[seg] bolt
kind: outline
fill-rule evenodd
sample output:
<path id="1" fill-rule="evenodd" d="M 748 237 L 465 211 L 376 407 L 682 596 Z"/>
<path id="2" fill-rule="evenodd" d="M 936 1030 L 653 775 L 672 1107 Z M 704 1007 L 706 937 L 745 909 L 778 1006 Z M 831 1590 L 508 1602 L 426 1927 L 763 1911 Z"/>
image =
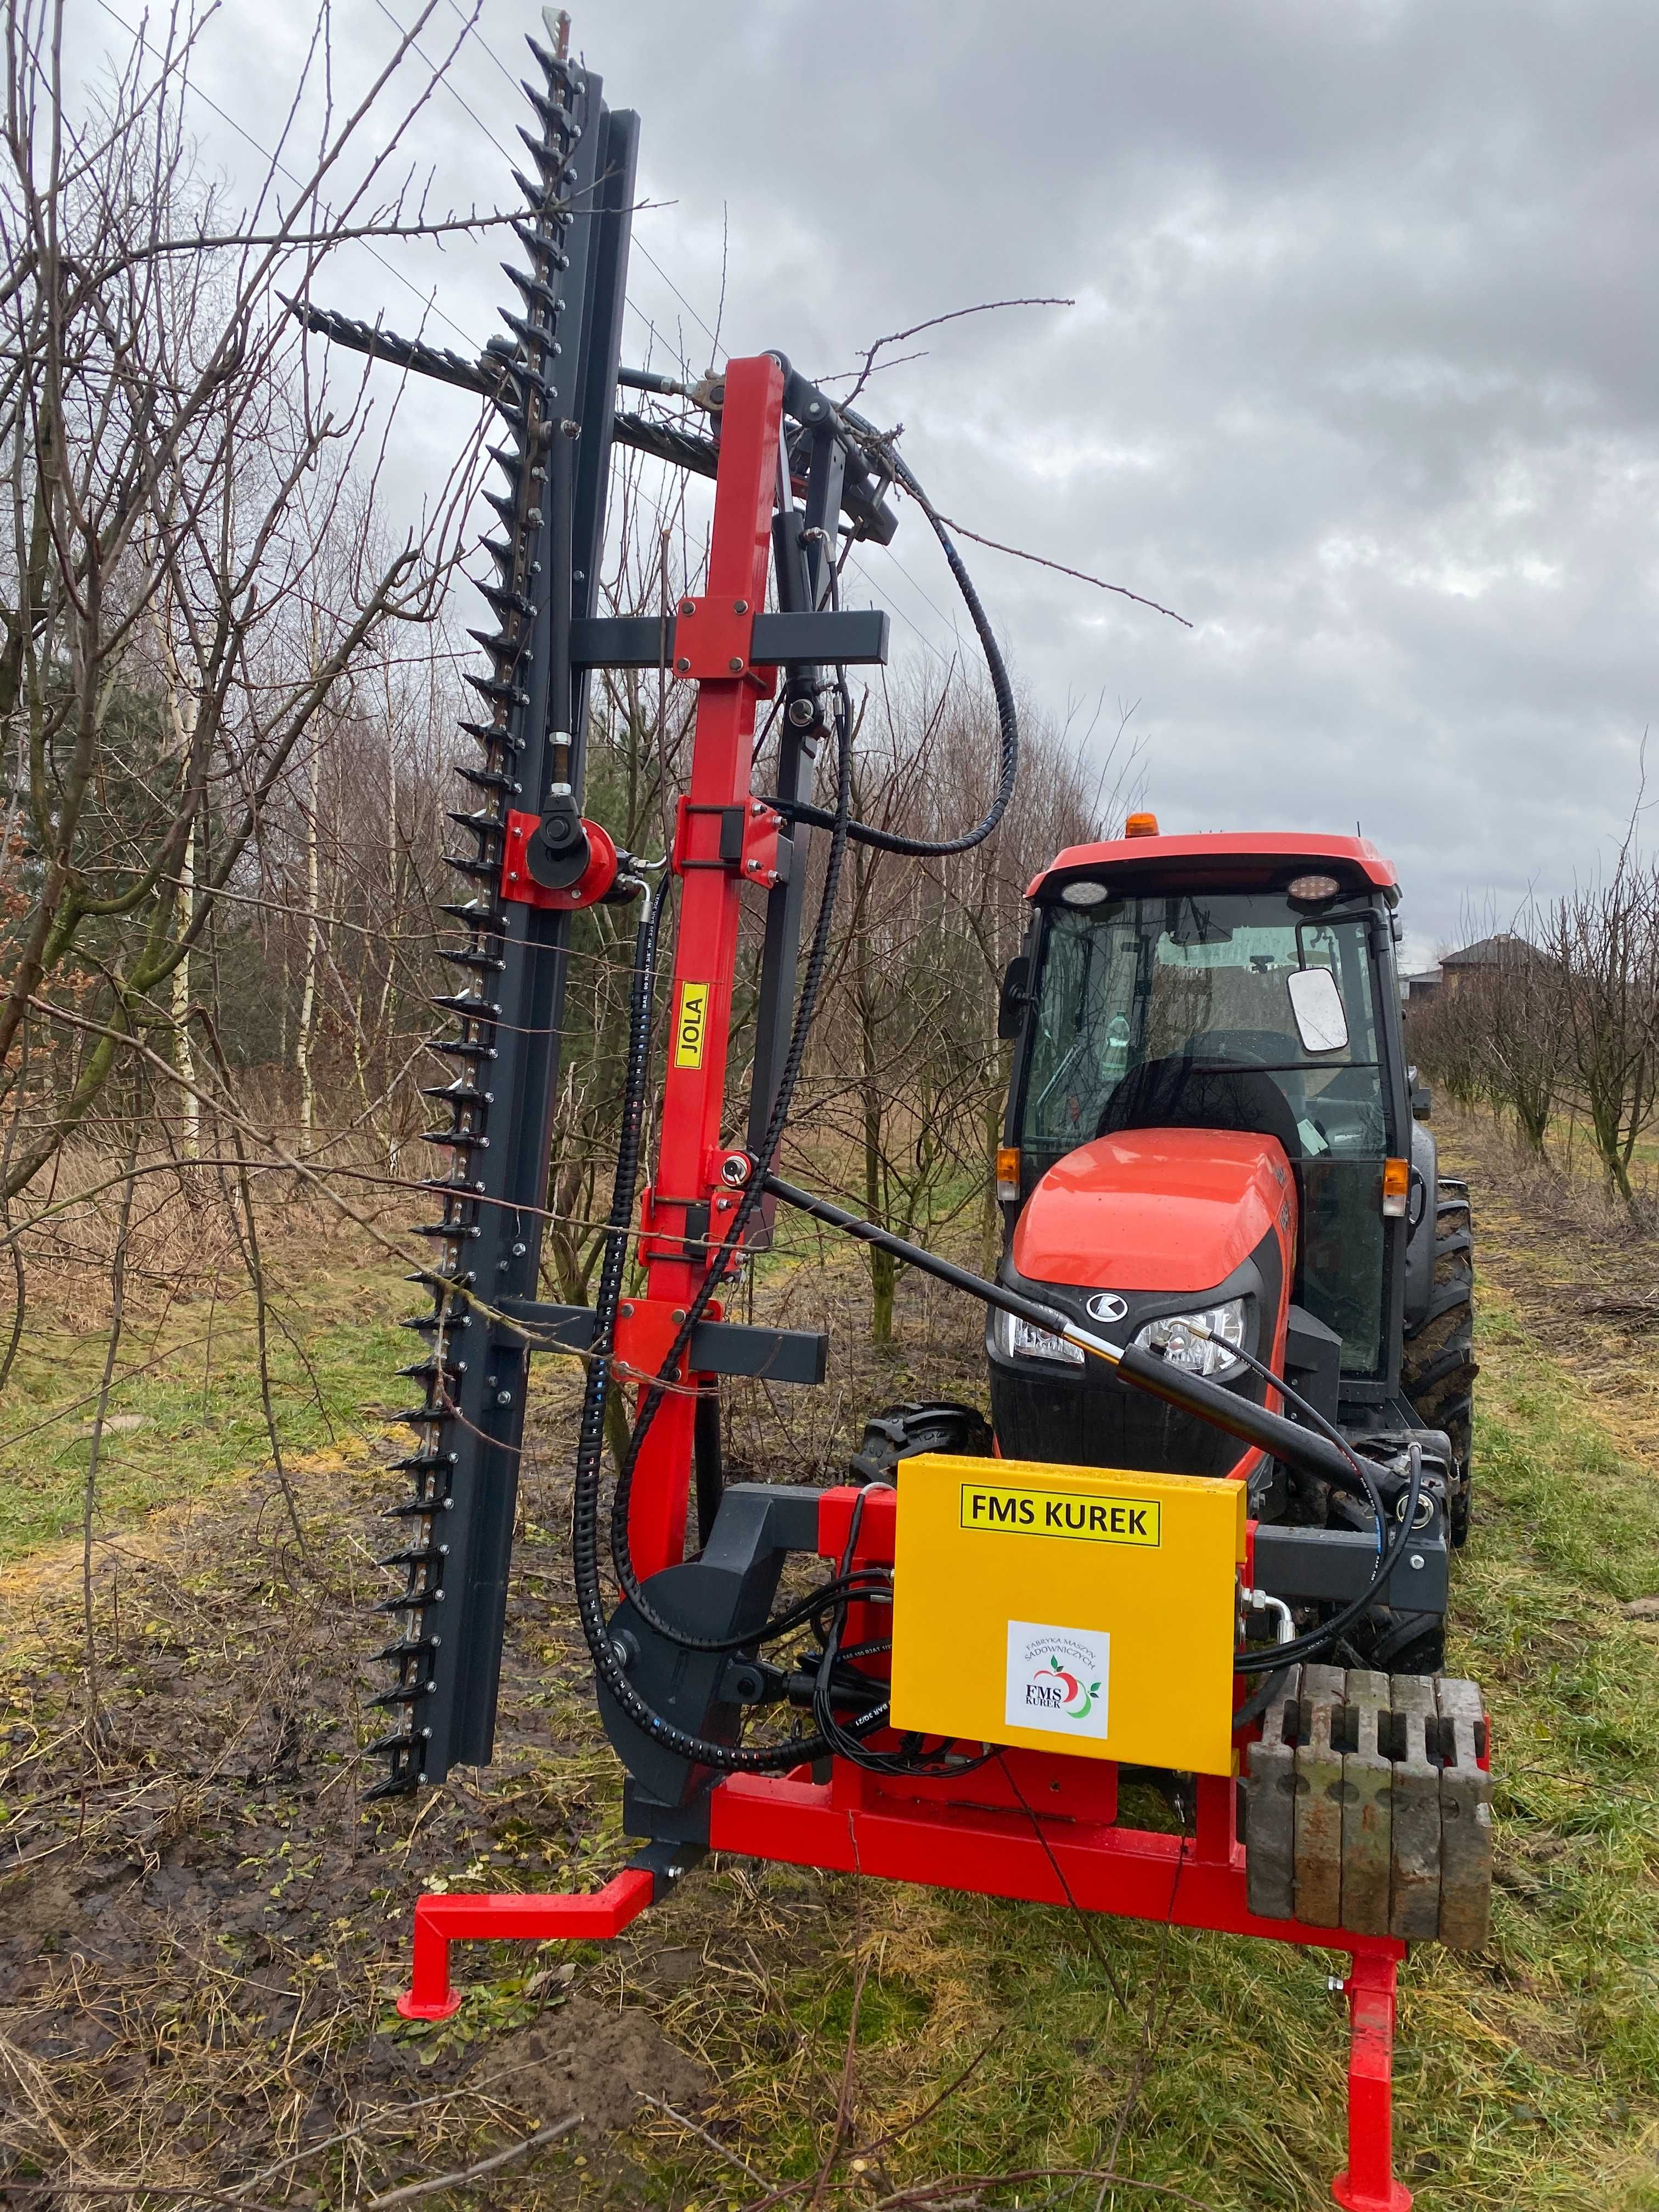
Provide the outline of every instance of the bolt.
<path id="1" fill-rule="evenodd" d="M 1426 1564 L 1423 1554 L 1411 1554 L 1408 1561 L 1412 1570 L 1421 1571 Z"/>
<path id="2" fill-rule="evenodd" d="M 631 1302 L 623 1302 L 619 1307 L 618 1310 L 620 1317 L 628 1318 L 632 1317 L 634 1308 Z"/>
<path id="3" fill-rule="evenodd" d="M 524 1255 L 527 1249 L 526 1243 L 522 1242 L 515 1242 L 511 1247 L 512 1255 L 515 1257 L 520 1257 Z"/>
<path id="4" fill-rule="evenodd" d="M 744 665 L 741 657 L 733 655 L 728 659 L 728 668 L 732 674 L 741 673 Z"/>
<path id="5" fill-rule="evenodd" d="M 682 617 L 689 618 L 696 615 L 697 604 L 690 599 L 681 603 L 678 611 Z"/>
<path id="6" fill-rule="evenodd" d="M 728 1156 L 722 1161 L 720 1170 L 721 1179 L 732 1188 L 740 1187 L 748 1182 L 750 1172 L 750 1163 L 744 1155 L 735 1153 Z"/>
<path id="7" fill-rule="evenodd" d="M 760 862 L 755 859 L 750 859 L 745 865 L 747 871 L 753 874 L 757 874 L 760 870 Z"/>
<path id="8" fill-rule="evenodd" d="M 512 1402 L 512 1393 L 507 1390 L 498 1390 L 495 1395 L 495 1401 L 498 1407 L 509 1407 Z"/>
<path id="9" fill-rule="evenodd" d="M 1327 1981 L 1328 1990 L 1333 1994 L 1343 1994 L 1346 1990 L 1346 1983 L 1344 1978 L 1335 1975 L 1328 1975 Z"/>
<path id="10" fill-rule="evenodd" d="M 741 616 L 745 614 L 748 611 L 748 602 L 741 598 L 733 602 L 733 611 L 736 615 Z"/>
<path id="11" fill-rule="evenodd" d="M 517 871 L 509 871 L 508 881 L 516 884 L 520 879 L 520 875 Z"/>
<path id="12" fill-rule="evenodd" d="M 788 719 L 793 726 L 803 729 L 811 726 L 816 718 L 816 708 L 813 702 L 806 698 L 798 698 L 788 703 Z"/>
<path id="13" fill-rule="evenodd" d="M 685 1319 L 685 1309 L 674 1309 L 672 1315 L 672 1319 L 677 1324 L 684 1322 Z"/>
<path id="14" fill-rule="evenodd" d="M 682 674 L 689 674 L 691 664 L 689 658 L 682 657 L 676 659 L 675 665 L 677 672 Z"/>
<path id="15" fill-rule="evenodd" d="M 809 404 L 807 412 L 809 416 L 815 416 L 822 413 L 822 403 L 816 400 Z"/>

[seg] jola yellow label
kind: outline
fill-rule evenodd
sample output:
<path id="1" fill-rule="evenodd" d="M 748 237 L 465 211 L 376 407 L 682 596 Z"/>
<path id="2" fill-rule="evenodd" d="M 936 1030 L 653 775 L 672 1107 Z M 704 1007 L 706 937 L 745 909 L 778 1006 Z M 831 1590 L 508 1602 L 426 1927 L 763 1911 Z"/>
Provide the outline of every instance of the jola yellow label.
<path id="1" fill-rule="evenodd" d="M 677 1068 L 696 1070 L 702 1066 L 710 983 L 687 981 L 681 983 L 673 1036 L 673 1064 Z"/>

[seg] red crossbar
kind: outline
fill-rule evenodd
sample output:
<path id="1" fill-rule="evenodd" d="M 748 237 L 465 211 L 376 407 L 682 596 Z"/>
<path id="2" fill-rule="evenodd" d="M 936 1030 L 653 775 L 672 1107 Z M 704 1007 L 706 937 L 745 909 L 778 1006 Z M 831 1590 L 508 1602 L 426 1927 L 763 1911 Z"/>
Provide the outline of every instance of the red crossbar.
<path id="1" fill-rule="evenodd" d="M 397 2010 L 408 2020 L 440 2021 L 453 2014 L 462 2000 L 450 1990 L 449 1946 L 451 1940 L 604 1939 L 616 1936 L 653 1901 L 654 1876 L 646 1869 L 629 1869 L 617 1875 L 597 1893 L 555 1894 L 424 1894 L 415 1909 L 411 1989 L 398 2000 Z"/>

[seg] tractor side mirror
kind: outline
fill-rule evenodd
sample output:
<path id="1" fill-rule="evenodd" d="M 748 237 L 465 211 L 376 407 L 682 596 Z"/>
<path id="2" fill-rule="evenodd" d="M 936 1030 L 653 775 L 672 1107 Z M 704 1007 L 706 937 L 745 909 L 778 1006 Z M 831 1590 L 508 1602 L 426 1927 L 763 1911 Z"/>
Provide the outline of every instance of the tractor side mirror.
<path id="1" fill-rule="evenodd" d="M 1414 1120 L 1426 1121 L 1431 1117 L 1431 1091 L 1426 1085 L 1414 1085 L 1411 1092 L 1411 1111 Z"/>
<path id="2" fill-rule="evenodd" d="M 997 1035 L 1000 1040 L 1007 1040 L 1018 1036 L 1030 994 L 1031 963 L 1030 956 L 1023 953 L 1014 957 L 1008 964 L 1001 985 L 997 1025 Z"/>
<path id="3" fill-rule="evenodd" d="M 1324 967 L 1310 967 L 1291 971 L 1286 980 L 1291 1010 L 1303 1048 L 1310 1054 L 1334 1052 L 1348 1043 L 1348 1030 L 1340 992 L 1333 972 Z"/>

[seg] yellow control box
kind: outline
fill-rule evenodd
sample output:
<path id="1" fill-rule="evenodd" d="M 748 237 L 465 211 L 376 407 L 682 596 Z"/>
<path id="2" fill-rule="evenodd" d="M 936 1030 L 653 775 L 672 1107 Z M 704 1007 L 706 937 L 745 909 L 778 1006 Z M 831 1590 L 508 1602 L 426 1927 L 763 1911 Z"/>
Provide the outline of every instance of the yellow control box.
<path id="1" fill-rule="evenodd" d="M 1239 1481 L 930 1454 L 904 1460 L 897 1473 L 892 1637 L 892 1721 L 899 1729 L 1213 1774 L 1233 1771 L 1231 1726 L 1238 1568 L 1244 1557 L 1246 1486 Z"/>

